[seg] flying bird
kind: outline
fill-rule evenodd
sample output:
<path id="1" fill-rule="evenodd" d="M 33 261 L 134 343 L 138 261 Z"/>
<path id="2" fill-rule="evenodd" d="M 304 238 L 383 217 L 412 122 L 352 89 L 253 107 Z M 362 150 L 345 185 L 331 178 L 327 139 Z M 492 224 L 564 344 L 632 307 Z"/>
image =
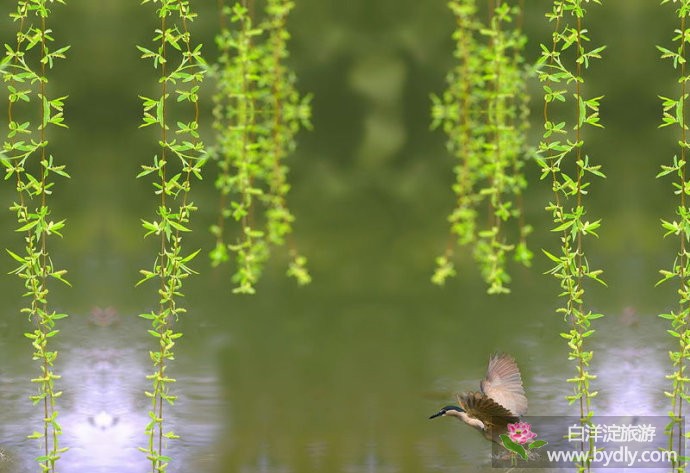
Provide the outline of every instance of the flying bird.
<path id="1" fill-rule="evenodd" d="M 429 419 L 444 416 L 452 416 L 482 432 L 486 439 L 496 442 L 500 441 L 499 435 L 507 432 L 507 425 L 519 421 L 519 417 L 524 415 L 527 411 L 528 403 L 523 387 L 521 375 L 515 360 L 508 354 L 494 354 L 490 358 L 485 378 L 480 383 L 480 391 L 465 392 L 457 395 L 458 406 L 448 405 L 433 415 Z"/>

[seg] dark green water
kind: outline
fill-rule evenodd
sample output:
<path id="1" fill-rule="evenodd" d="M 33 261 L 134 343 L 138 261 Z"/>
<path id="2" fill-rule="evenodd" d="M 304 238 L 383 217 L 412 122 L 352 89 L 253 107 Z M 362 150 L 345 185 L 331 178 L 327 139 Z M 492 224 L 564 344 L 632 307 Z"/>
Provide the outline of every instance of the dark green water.
<path id="1" fill-rule="evenodd" d="M 302 90 L 314 92 L 314 132 L 300 136 L 301 148 L 293 160 L 291 204 L 296 215 L 295 241 L 310 260 L 314 283 L 301 289 L 283 276 L 286 261 L 278 251 L 253 297 L 231 296 L 227 271 L 211 269 L 203 257 L 195 265 L 202 274 L 188 280 L 177 360 L 170 368 L 180 400 L 168 411 L 171 426 L 182 438 L 169 444 L 173 472 L 442 472 L 491 471 L 488 445 L 477 433 L 453 420 L 426 418 L 453 400 L 455 391 L 477 388 L 490 352 L 501 350 L 514 354 L 522 369 L 532 415 L 576 414 L 564 399 L 570 388 L 563 380 L 574 372 L 559 332 L 564 327 L 556 312 L 558 287 L 543 273 L 549 266 L 538 254 L 532 270 L 514 269 L 511 296 L 487 297 L 472 263 L 465 257 L 461 276 L 442 289 L 429 284 L 434 259 L 446 245 L 445 217 L 451 208 L 451 163 L 443 148 L 444 135 L 428 131 L 429 93 L 442 91 L 445 72 L 451 65 L 451 20 L 443 2 L 301 0 L 292 18 L 293 60 Z M 69 60 L 57 66 L 54 86 L 70 93 L 67 117 L 72 131 L 55 134 L 56 157 L 67 162 L 73 179 L 57 185 L 54 215 L 69 219 L 65 239 L 53 242 L 55 264 L 68 268 L 73 288 L 53 288 L 53 306 L 70 314 L 56 340 L 60 352 L 62 443 L 70 448 L 61 461 L 60 472 L 144 472 L 147 464 L 140 451 L 148 405 L 144 395 L 150 345 L 143 322 L 135 316 L 156 304 L 153 286 L 133 288 L 140 268 L 151 266 L 156 242 L 143 240 L 138 220 L 152 215 L 154 203 L 148 183 L 133 181 L 140 164 L 151 157 L 153 137 L 136 128 L 140 114 L 137 94 L 150 87 L 152 70 L 139 63 L 134 45 L 147 42 L 154 25 L 146 23 L 146 5 L 71 0 L 69 7 L 56 6 L 56 36 L 73 45 Z M 675 204 L 669 183 L 654 180 L 659 165 L 674 154 L 672 135 L 655 130 L 661 116 L 656 94 L 670 94 L 674 87 L 670 65 L 659 62 L 654 44 L 667 43 L 674 27 L 671 8 L 658 9 L 656 2 L 636 1 L 591 8 L 594 30 L 609 47 L 609 60 L 593 68 L 591 88 L 607 95 L 603 112 L 606 131 L 591 134 L 591 156 L 605 164 L 608 179 L 591 186 L 591 215 L 605 218 L 600 239 L 588 243 L 592 265 L 604 268 L 609 288 L 589 288 L 591 309 L 607 313 L 592 341 L 597 390 L 596 412 L 614 415 L 665 414 L 669 407 L 663 394 L 670 338 L 657 314 L 674 308 L 674 287 L 653 288 L 658 269 L 672 264 L 675 242 L 662 240 L 658 218 L 671 218 Z M 39 414 L 28 399 L 36 369 L 25 333 L 29 325 L 19 313 L 21 286 L 12 275 L 0 278 L 0 462 L 0 473 L 37 471 L 31 460 L 39 454 L 37 443 L 24 437 L 40 426 Z M 527 213 L 537 230 L 532 247 L 556 245 L 543 213 L 550 189 L 534 177 Z M 216 219 L 213 191 L 199 187 L 194 200 L 200 206 L 189 248 L 211 248 L 212 240 L 205 230 Z M 0 248 L 20 244 L 10 212 L 0 215 Z M 209 1 L 196 24 L 210 51 L 216 21 Z M 538 4 L 529 8 L 528 25 L 536 35 L 549 35 Z M 119 322 L 103 328 L 89 322 L 90 313 L 111 307 Z M 0 21 L 0 39 L 12 38 L 12 24 Z M 5 208 L 11 204 L 12 188 L 0 188 Z"/>

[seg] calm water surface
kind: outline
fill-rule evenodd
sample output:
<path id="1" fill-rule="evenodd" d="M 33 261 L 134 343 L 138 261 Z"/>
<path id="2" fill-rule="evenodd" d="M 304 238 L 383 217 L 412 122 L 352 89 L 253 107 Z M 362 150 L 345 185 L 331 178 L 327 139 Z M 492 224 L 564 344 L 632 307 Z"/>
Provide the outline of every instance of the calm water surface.
<path id="1" fill-rule="evenodd" d="M 514 353 L 522 369 L 533 415 L 577 414 L 564 400 L 569 388 L 562 379 L 572 371 L 557 332 L 559 321 L 551 314 L 528 316 L 540 303 L 511 310 L 511 297 L 468 302 L 461 311 L 446 312 L 444 304 L 456 303 L 457 294 L 432 288 L 409 292 L 399 298 L 379 297 L 359 287 L 359 294 L 338 298 L 318 293 L 320 288 L 294 290 L 288 287 L 273 297 L 239 301 L 236 312 L 225 309 L 232 297 L 196 302 L 181 329 L 184 333 L 170 374 L 178 379 L 175 389 L 180 399 L 168 410 L 169 426 L 183 437 L 170 443 L 168 452 L 174 459 L 170 472 L 442 472 L 491 471 L 490 448 L 479 434 L 452 419 L 426 420 L 441 406 L 453 402 L 456 391 L 477 388 L 490 350 L 502 349 Z M 146 444 L 142 431 L 147 420 L 146 381 L 150 343 L 145 334 L 146 325 L 133 314 L 113 308 L 106 309 L 118 317 L 107 327 L 92 323 L 90 313 L 75 313 L 64 324 L 60 341 L 60 387 L 65 393 L 59 405 L 64 431 L 62 443 L 70 448 L 59 465 L 62 472 L 146 472 L 148 463 L 136 447 Z M 667 339 L 654 317 L 627 306 L 600 324 L 604 336 L 592 338 L 597 355 L 594 369 L 600 394 L 594 406 L 600 415 L 663 415 L 668 408 L 663 393 Z M 28 399 L 32 366 L 27 343 L 21 336 L 16 314 L 3 314 L 0 351 L 6 361 L 0 370 L 0 444 L 5 456 L 0 472 L 33 472 L 32 458 L 38 454 L 36 442 L 23 439 L 40 422 Z M 497 312 L 480 316 L 486 305 Z M 493 338 L 480 336 L 493 331 Z M 210 277 L 206 283 L 219 284 Z"/>

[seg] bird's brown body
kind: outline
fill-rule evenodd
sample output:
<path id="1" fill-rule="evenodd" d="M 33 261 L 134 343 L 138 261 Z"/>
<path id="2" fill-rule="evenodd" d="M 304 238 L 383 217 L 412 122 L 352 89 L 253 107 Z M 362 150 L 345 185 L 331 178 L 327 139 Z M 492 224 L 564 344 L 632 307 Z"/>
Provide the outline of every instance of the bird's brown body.
<path id="1" fill-rule="evenodd" d="M 486 376 L 480 383 L 480 391 L 469 392 L 458 394 L 457 398 L 459 406 L 448 406 L 429 418 L 441 416 L 452 416 L 482 432 L 486 438 L 495 442 L 499 442 L 499 436 L 507 431 L 507 425 L 518 421 L 520 416 L 524 415 L 527 411 L 528 402 L 524 392 L 521 376 L 515 360 L 507 354 L 495 354 L 490 358 Z"/>

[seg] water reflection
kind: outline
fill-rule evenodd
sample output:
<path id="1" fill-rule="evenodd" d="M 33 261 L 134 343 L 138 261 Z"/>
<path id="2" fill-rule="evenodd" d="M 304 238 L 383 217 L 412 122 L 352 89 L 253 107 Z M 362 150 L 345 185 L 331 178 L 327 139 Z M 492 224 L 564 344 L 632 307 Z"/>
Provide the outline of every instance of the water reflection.
<path id="1" fill-rule="evenodd" d="M 399 471 L 399 467 L 384 463 L 376 451 L 376 445 L 371 443 L 367 447 L 367 452 L 363 461 L 359 463 L 345 465 L 343 472 L 346 473 L 396 473 Z"/>
<path id="2" fill-rule="evenodd" d="M 203 322 L 182 337 L 174 370 L 179 400 L 168 410 L 171 427 L 183 437 L 166 447 L 173 459 L 170 472 L 315 473 L 329 472 L 364 473 L 496 471 L 491 467 L 491 447 L 476 431 L 456 421 L 434 423 L 427 420 L 428 413 L 454 398 L 454 391 L 478 389 L 490 348 L 458 345 L 456 333 L 418 324 L 419 306 L 408 305 L 410 316 L 399 312 L 389 317 L 386 306 L 342 308 L 340 323 L 353 335 L 349 337 L 323 329 L 330 322 L 307 311 L 287 310 L 295 316 L 276 319 L 252 302 L 236 318 Z M 149 464 L 137 447 L 146 443 L 142 430 L 147 421 L 148 402 L 144 395 L 150 345 L 143 320 L 108 309 L 98 309 L 90 323 L 76 315 L 67 320 L 60 341 L 60 387 L 65 393 L 59 407 L 64 430 L 62 444 L 71 447 L 61 462 L 60 472 L 135 473 L 148 471 Z M 591 338 L 596 354 L 592 372 L 597 373 L 595 410 L 598 414 L 623 416 L 664 415 L 668 405 L 661 388 L 666 367 L 665 334 L 655 328 L 655 317 L 639 315 L 633 324 L 623 323 L 615 314 L 601 321 L 598 331 L 608 335 Z M 0 339 L 0 350 L 18 354 L 12 364 L 0 368 L 0 404 L 13 407 L 0 412 L 0 473 L 35 472 L 36 442 L 23 439 L 40 421 L 27 398 L 31 389 L 26 376 L 34 369 L 20 335 L 6 326 Z M 514 330 L 520 343 L 510 346 L 510 338 L 496 340 L 496 345 L 507 347 L 520 363 L 530 404 L 530 416 L 574 414 L 577 406 L 569 406 L 563 397 L 573 388 L 562 379 L 572 368 L 560 339 L 544 336 L 543 322 L 532 322 Z M 451 326 L 450 316 L 435 314 L 440 327 Z M 481 331 L 493 321 L 477 319 L 476 330 Z M 432 330 L 434 344 L 424 342 L 432 337 L 419 331 Z"/>
<path id="3" fill-rule="evenodd" d="M 147 353 L 151 346 L 144 329 L 129 317 L 128 323 L 121 322 L 116 310 L 96 308 L 91 314 L 88 325 L 75 316 L 64 327 L 61 342 L 58 372 L 63 375 L 58 387 L 65 392 L 58 403 L 63 434 L 60 445 L 70 447 L 59 462 L 59 471 L 66 473 L 131 473 L 149 471 L 150 464 L 138 447 L 147 445 L 143 430 L 148 421 L 148 402 L 142 392 L 149 387 L 145 377 L 150 369 Z M 176 370 L 178 382 L 173 389 L 183 391 L 174 407 L 168 407 L 165 416 L 168 420 L 165 430 L 174 430 L 183 437 L 164 446 L 164 453 L 176 459 L 169 472 L 186 471 L 186 466 L 195 465 L 202 471 L 214 471 L 216 457 L 209 453 L 221 426 L 218 410 L 217 376 L 212 372 L 213 364 L 207 363 L 188 372 L 180 371 L 185 365 L 171 367 L 171 373 Z M 15 458 L 13 462 L 0 461 L 0 470 L 15 473 L 37 470 L 31 458 L 38 455 L 38 442 L 22 439 L 35 424 L 22 420 L 24 415 L 33 420 L 36 416 L 28 399 L 27 372 L 12 379 L 2 378 L 2 405 L 12 405 L 15 409 L 3 412 L 0 418 L 3 428 L 0 434 L 0 445 L 5 446 Z"/>
<path id="4" fill-rule="evenodd" d="M 63 443 L 71 447 L 64 457 L 63 471 L 75 473 L 79 471 L 114 472 L 119 468 L 129 471 L 144 471 L 147 464 L 144 455 L 137 451 L 136 447 L 145 443 L 141 431 L 148 421 L 145 408 L 140 399 L 147 368 L 142 354 L 148 353 L 144 337 L 128 336 L 125 343 L 125 329 L 118 322 L 117 313 L 111 308 L 102 309 L 96 308 L 91 312 L 90 325 L 75 333 L 69 331 L 69 336 L 80 342 L 63 351 L 63 386 L 67 386 L 62 414 L 64 434 Z"/>
<path id="5" fill-rule="evenodd" d="M 241 473 L 289 473 L 293 471 L 291 468 L 285 465 L 279 465 L 275 464 L 275 460 L 272 459 L 268 452 L 268 449 L 265 445 L 261 448 L 255 463 L 251 465 L 246 465 L 241 468 Z"/>
<path id="6" fill-rule="evenodd" d="M 596 382 L 603 387 L 596 404 L 604 415 L 665 415 L 669 407 L 667 398 L 661 393 L 663 389 L 670 389 L 670 384 L 666 385 L 662 374 L 670 369 L 667 352 L 663 347 L 670 344 L 670 337 L 666 339 L 664 331 L 659 330 L 660 320 L 653 314 L 638 316 L 632 308 L 626 307 L 619 314 L 613 314 L 600 331 L 607 333 L 606 341 L 599 339 L 596 343 L 601 355 L 597 357 L 595 368 L 599 378 Z"/>

